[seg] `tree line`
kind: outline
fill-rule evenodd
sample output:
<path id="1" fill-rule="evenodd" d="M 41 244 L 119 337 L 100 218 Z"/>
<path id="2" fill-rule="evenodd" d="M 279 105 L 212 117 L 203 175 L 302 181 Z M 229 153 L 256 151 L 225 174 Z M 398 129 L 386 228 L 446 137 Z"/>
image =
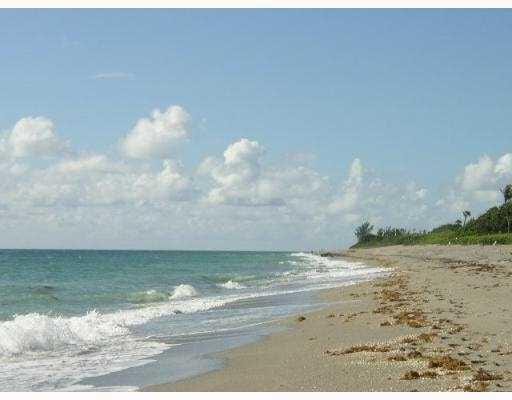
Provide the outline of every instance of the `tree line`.
<path id="1" fill-rule="evenodd" d="M 368 221 L 366 221 L 356 228 L 354 233 L 357 239 L 357 245 L 366 244 L 413 244 L 425 239 L 433 239 L 437 236 L 439 239 L 453 237 L 458 240 L 464 236 L 474 236 L 490 234 L 510 234 L 512 227 L 512 184 L 508 184 L 500 190 L 503 196 L 503 204 L 489 209 L 477 218 L 472 218 L 472 213 L 468 210 L 464 210 L 461 214 L 462 218 L 457 220 L 452 223 L 448 223 L 435 228 L 430 231 L 424 230 L 420 231 L 394 227 L 389 226 L 384 228 L 380 228 L 374 232 L 375 227 Z M 456 234 L 457 236 L 449 235 Z"/>

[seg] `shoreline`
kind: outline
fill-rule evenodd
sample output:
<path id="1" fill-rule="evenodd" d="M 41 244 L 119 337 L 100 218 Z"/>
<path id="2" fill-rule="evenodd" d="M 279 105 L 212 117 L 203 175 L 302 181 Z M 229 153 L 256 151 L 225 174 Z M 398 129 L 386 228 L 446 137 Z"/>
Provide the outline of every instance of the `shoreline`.
<path id="1" fill-rule="evenodd" d="M 335 291 L 341 288 L 349 288 L 366 283 L 367 281 L 333 288 L 319 289 L 315 290 L 316 293 L 312 295 L 315 300 L 312 306 L 315 310 L 305 311 L 282 317 L 272 320 L 261 322 L 255 325 L 262 326 L 266 326 L 265 332 L 260 332 L 257 337 L 250 340 L 245 344 L 230 346 L 222 350 L 209 351 L 201 356 L 201 360 L 208 360 L 218 365 L 210 370 L 166 383 L 143 386 L 137 389 L 137 391 L 168 391 L 167 386 L 169 386 L 197 378 L 207 374 L 222 371 L 226 366 L 232 352 L 253 345 L 260 344 L 272 336 L 288 332 L 295 328 L 295 324 L 300 316 L 309 318 L 316 313 L 320 313 L 332 307 L 338 306 L 345 301 L 337 300 Z M 354 302 L 358 300 L 351 299 L 346 302 Z M 381 278 L 373 278 L 372 282 L 376 280 Z"/>
<path id="2" fill-rule="evenodd" d="M 349 250 L 341 254 L 342 258 L 395 269 L 390 276 L 363 283 L 327 290 L 323 295 L 333 304 L 305 315 L 305 319 L 287 318 L 278 323 L 288 328 L 268 336 L 257 342 L 214 354 L 223 361 L 223 368 L 176 382 L 142 387 L 141 391 L 437 391 L 510 390 L 512 379 L 512 329 L 509 324 L 511 313 L 512 246 L 393 246 L 381 248 Z"/>

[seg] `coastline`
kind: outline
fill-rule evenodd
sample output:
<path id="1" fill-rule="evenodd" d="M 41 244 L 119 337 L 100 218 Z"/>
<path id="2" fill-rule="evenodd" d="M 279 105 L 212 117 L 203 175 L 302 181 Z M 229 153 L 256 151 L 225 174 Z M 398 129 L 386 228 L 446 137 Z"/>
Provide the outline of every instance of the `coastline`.
<path id="1" fill-rule="evenodd" d="M 321 310 L 306 314 L 304 320 L 294 317 L 279 322 L 288 329 L 269 335 L 261 341 L 216 354 L 224 363 L 224 368 L 176 382 L 145 387 L 141 391 L 413 391 L 510 390 L 512 378 L 512 328 L 510 324 L 511 310 L 512 246 L 396 246 L 380 248 L 351 250 L 343 253 L 342 258 L 363 261 L 368 264 L 394 268 L 391 276 L 354 285 L 332 289 L 322 293 L 332 304 Z"/>

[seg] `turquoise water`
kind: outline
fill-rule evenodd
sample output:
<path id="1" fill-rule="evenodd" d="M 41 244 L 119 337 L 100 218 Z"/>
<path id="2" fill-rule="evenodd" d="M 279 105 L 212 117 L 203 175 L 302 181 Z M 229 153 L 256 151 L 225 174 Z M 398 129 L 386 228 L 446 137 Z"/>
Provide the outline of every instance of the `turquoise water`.
<path id="1" fill-rule="evenodd" d="M 54 390 L 79 388 L 81 379 L 103 375 L 148 363 L 150 359 L 181 345 L 185 338 L 215 336 L 220 339 L 231 331 L 281 317 L 304 309 L 302 293 L 366 280 L 381 274 L 382 270 L 357 263 L 329 259 L 305 253 L 263 252 L 139 251 L 22 250 L 0 250 L 0 387 L 4 390 Z"/>
<path id="2" fill-rule="evenodd" d="M 92 309 L 107 312 L 165 298 L 178 284 L 191 284 L 204 295 L 222 293 L 227 291 L 218 285 L 232 280 L 240 284 L 251 285 L 271 280 L 283 269 L 278 262 L 283 260 L 284 253 L 222 252 L 117 251 L 19 250 L 2 250 L 0 254 L 0 269 L 2 276 L 0 283 L 0 319 L 6 319 L 14 314 L 24 314 L 30 312 L 55 313 L 61 315 L 76 315 Z M 156 291 L 153 296 L 147 295 L 147 291 Z"/>

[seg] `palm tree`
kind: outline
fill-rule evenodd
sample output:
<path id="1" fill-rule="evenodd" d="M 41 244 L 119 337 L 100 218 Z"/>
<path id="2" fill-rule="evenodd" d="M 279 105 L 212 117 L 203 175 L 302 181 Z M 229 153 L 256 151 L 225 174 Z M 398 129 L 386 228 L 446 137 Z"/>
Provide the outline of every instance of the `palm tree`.
<path id="1" fill-rule="evenodd" d="M 512 199 L 512 184 L 507 184 L 504 188 L 500 189 L 503 195 L 504 199 L 504 203 L 506 203 Z"/>
<path id="2" fill-rule="evenodd" d="M 462 212 L 464 218 L 463 227 L 465 226 L 467 218 L 469 218 L 471 216 L 471 212 L 467 210 L 466 210 Z"/>
<path id="3" fill-rule="evenodd" d="M 374 227 L 367 221 L 366 220 L 363 224 L 356 228 L 355 232 L 354 232 L 359 242 L 361 242 L 365 240 L 370 236 L 372 232 Z"/>

